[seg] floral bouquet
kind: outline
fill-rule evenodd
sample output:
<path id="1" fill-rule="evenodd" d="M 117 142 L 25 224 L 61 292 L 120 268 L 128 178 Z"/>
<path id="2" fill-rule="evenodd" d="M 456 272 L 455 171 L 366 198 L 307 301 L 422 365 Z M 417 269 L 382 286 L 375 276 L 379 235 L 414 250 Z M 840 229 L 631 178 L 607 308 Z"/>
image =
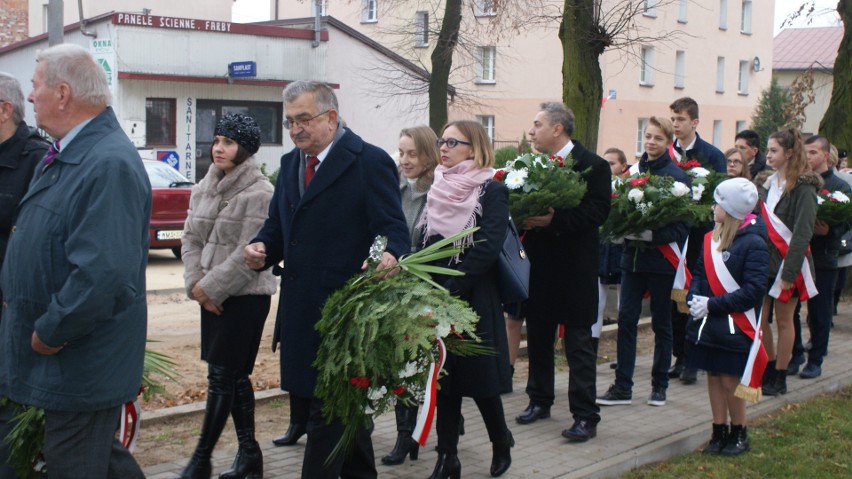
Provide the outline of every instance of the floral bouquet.
<path id="1" fill-rule="evenodd" d="M 545 215 L 549 207 L 556 209 L 569 209 L 577 206 L 586 192 L 587 187 L 580 174 L 573 169 L 574 160 L 570 153 L 567 158 L 530 153 L 526 153 L 507 163 L 505 168 L 496 170 L 494 179 L 504 183 L 509 189 L 509 208 L 516 225 L 522 225 L 524 219 L 531 216 Z"/>
<path id="2" fill-rule="evenodd" d="M 447 349 L 458 355 L 489 354 L 491 349 L 480 344 L 475 332 L 479 317 L 465 302 L 453 296 L 429 277 L 430 272 L 445 275 L 462 275 L 458 271 L 431 265 L 435 260 L 452 257 L 461 251 L 453 242 L 479 229 L 470 228 L 411 255 L 402 257 L 398 264 L 402 271 L 394 277 L 379 281 L 377 277 L 384 273 L 373 270 L 384 252 L 386 238 L 378 237 L 371 250 L 368 270 L 348 280 L 345 286 L 331 295 L 323 307 L 321 320 L 315 325 L 322 339 L 314 366 L 318 369 L 316 395 L 324 401 L 323 412 L 327 418 L 339 417 L 345 426 L 344 435 L 328 459 L 332 460 L 352 446 L 357 428 L 367 426 L 371 418 L 391 410 L 398 400 L 412 406 L 424 402 L 415 432 L 418 441 L 424 444 L 434 415 L 434 394 Z"/>
<path id="3" fill-rule="evenodd" d="M 638 234 L 646 230 L 653 230 L 680 221 L 695 221 L 700 215 L 701 207 L 693 201 L 690 188 L 685 184 L 670 177 L 653 176 L 645 174 L 623 180 L 615 179 L 611 210 L 607 220 L 602 227 L 602 235 L 611 239 L 622 238 L 627 235 Z"/>
<path id="4" fill-rule="evenodd" d="M 847 195 L 840 191 L 833 192 L 823 189 L 817 195 L 817 218 L 830 225 L 834 225 L 846 223 L 852 220 L 852 203 Z"/>
<path id="5" fill-rule="evenodd" d="M 678 163 L 678 166 L 682 169 L 690 176 L 692 185 L 692 200 L 701 207 L 696 209 L 696 214 L 695 223 L 700 224 L 713 223 L 713 218 L 712 205 L 714 201 L 713 194 L 718 184 L 727 179 L 727 175 L 703 167 L 699 161 L 693 159 L 685 162 Z"/>

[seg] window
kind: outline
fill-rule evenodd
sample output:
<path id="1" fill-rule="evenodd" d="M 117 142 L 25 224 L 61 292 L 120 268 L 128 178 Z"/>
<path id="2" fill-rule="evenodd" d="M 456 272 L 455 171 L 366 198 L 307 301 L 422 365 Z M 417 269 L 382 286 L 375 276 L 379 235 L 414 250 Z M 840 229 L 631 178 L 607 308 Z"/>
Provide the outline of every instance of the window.
<path id="1" fill-rule="evenodd" d="M 746 129 L 747 129 L 747 122 L 744 120 L 738 120 L 736 123 L 736 133 L 738 133 Z"/>
<path id="2" fill-rule="evenodd" d="M 713 135 L 712 142 L 715 147 L 720 148 L 722 141 L 722 120 L 714 120 L 713 125 Z"/>
<path id="3" fill-rule="evenodd" d="M 738 90 L 739 95 L 748 95 L 748 79 L 750 62 L 746 60 L 739 62 L 739 69 Z"/>
<path id="4" fill-rule="evenodd" d="M 727 30 L 727 20 L 728 0 L 720 0 L 719 26 L 719 29 L 723 30 Z"/>
<path id="5" fill-rule="evenodd" d="M 653 74 L 654 47 L 647 46 L 643 46 L 641 50 L 641 60 L 640 81 L 640 85 L 647 86 L 653 86 L 654 83 Z"/>
<path id="6" fill-rule="evenodd" d="M 678 17 L 677 21 L 680 23 L 687 23 L 687 10 L 688 0 L 679 0 L 678 9 Z"/>
<path id="7" fill-rule="evenodd" d="M 162 98 L 146 98 L 146 147 L 176 146 L 176 99 Z"/>
<path id="8" fill-rule="evenodd" d="M 374 23 L 378 21 L 378 5 L 377 7 L 378 0 L 362 0 L 361 23 Z"/>
<path id="9" fill-rule="evenodd" d="M 494 134 L 495 132 L 495 117 L 492 115 L 477 115 L 476 118 L 482 125 L 486 131 L 493 145 L 495 138 Z"/>
<path id="10" fill-rule="evenodd" d="M 327 16 L 327 0 L 320 0 L 320 16 Z M 316 0 L 311 0 L 311 15 L 316 17 L 317 11 L 317 5 Z"/>
<path id="11" fill-rule="evenodd" d="M 639 118 L 638 121 L 637 142 L 636 145 L 636 156 L 641 156 L 644 152 L 644 131 L 648 124 L 649 120 L 648 118 Z"/>
<path id="12" fill-rule="evenodd" d="M 475 11 L 474 9 L 475 16 L 495 16 L 497 7 L 497 0 L 475 0 Z"/>
<path id="13" fill-rule="evenodd" d="M 419 11 L 415 13 L 415 47 L 423 48 L 424 47 L 428 47 L 429 43 L 429 35 L 428 12 L 424 11 Z"/>
<path id="14" fill-rule="evenodd" d="M 477 47 L 477 74 L 476 83 L 496 83 L 495 71 L 496 47 L 491 46 L 487 47 Z"/>
<path id="15" fill-rule="evenodd" d="M 644 4 L 643 15 L 650 17 L 656 17 L 656 10 L 657 0 L 644 0 Z"/>
<path id="16" fill-rule="evenodd" d="M 753 0 L 742 0 L 741 27 L 741 33 L 748 34 L 752 33 L 751 25 L 752 21 L 752 10 Z"/>
<path id="17" fill-rule="evenodd" d="M 680 89 L 684 88 L 685 64 L 685 51 L 680 51 L 676 51 L 676 58 L 674 82 L 674 87 Z"/>
<path id="18" fill-rule="evenodd" d="M 717 57 L 717 64 L 716 93 L 724 93 L 724 79 L 725 61 L 725 57 Z"/>

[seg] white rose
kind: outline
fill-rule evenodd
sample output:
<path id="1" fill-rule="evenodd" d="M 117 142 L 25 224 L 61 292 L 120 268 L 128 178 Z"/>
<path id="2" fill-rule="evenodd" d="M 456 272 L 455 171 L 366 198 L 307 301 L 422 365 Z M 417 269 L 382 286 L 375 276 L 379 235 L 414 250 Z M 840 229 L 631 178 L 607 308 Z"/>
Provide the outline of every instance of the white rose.
<path id="1" fill-rule="evenodd" d="M 693 200 L 698 202 L 701 198 L 705 189 L 705 188 L 704 184 L 699 184 L 696 186 L 692 186 L 692 192 Z"/>
<path id="2" fill-rule="evenodd" d="M 706 169 L 702 167 L 695 167 L 689 170 L 690 174 L 697 178 L 701 178 L 707 176 L 710 172 Z"/>
<path id="3" fill-rule="evenodd" d="M 638 188 L 634 188 L 629 191 L 627 196 L 629 200 L 635 202 L 633 203 L 637 203 L 641 202 L 644 197 L 644 192 Z"/>
<path id="4" fill-rule="evenodd" d="M 414 362 L 407 362 L 402 370 L 398 374 L 399 378 L 406 378 L 411 377 L 417 374 L 418 370 L 418 365 Z"/>
<path id="5" fill-rule="evenodd" d="M 435 326 L 436 332 L 436 336 L 440 338 L 443 338 L 449 335 L 451 331 L 451 326 L 448 324 L 442 324 L 440 323 Z"/>
<path id="6" fill-rule="evenodd" d="M 850 198 L 846 195 L 840 191 L 836 191 L 831 194 L 831 198 L 832 198 L 837 201 L 842 203 L 846 203 L 850 201 Z"/>
<path id="7" fill-rule="evenodd" d="M 387 392 L 387 388 L 385 386 L 381 386 L 381 387 L 377 389 L 373 388 L 368 388 L 368 398 L 372 401 L 377 401 L 381 399 L 385 396 Z"/>
<path id="8" fill-rule="evenodd" d="M 820 205 L 824 203 L 826 201 L 823 198 L 817 195 L 816 200 L 817 200 L 817 204 Z"/>
<path id="9" fill-rule="evenodd" d="M 524 169 L 509 172 L 506 177 L 505 183 L 508 188 L 513 189 L 517 189 L 522 187 L 525 183 L 527 176 L 527 171 Z"/>
<path id="10" fill-rule="evenodd" d="M 681 182 L 676 181 L 673 185 L 670 191 L 676 197 L 681 197 L 689 193 L 690 193 L 690 188 L 685 184 Z"/>

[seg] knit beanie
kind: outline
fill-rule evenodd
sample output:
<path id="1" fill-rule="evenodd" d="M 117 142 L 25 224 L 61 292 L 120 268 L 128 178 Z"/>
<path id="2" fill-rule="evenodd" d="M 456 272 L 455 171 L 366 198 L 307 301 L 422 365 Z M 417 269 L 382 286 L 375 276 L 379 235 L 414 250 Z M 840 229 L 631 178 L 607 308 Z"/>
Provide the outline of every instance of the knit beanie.
<path id="1" fill-rule="evenodd" d="M 227 137 L 235 141 L 252 155 L 259 151 L 261 131 L 256 121 L 251 117 L 238 113 L 224 116 L 218 123 L 215 130 L 214 135 Z"/>
<path id="2" fill-rule="evenodd" d="M 744 219 L 747 214 L 752 212 L 757 204 L 758 194 L 756 186 L 750 181 L 744 178 L 733 178 L 721 182 L 716 188 L 714 192 L 714 201 L 726 211 L 731 216 L 740 220 Z"/>

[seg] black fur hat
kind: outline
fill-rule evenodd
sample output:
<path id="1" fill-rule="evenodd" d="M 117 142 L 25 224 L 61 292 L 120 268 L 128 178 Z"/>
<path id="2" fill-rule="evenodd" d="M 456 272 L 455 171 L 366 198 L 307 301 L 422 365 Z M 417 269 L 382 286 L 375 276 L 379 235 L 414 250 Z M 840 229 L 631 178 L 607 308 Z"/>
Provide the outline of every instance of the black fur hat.
<path id="1" fill-rule="evenodd" d="M 215 130 L 214 135 L 227 137 L 235 141 L 245 149 L 252 155 L 258 151 L 260 144 L 261 131 L 256 121 L 251 117 L 238 113 L 224 116 L 218 123 Z"/>

